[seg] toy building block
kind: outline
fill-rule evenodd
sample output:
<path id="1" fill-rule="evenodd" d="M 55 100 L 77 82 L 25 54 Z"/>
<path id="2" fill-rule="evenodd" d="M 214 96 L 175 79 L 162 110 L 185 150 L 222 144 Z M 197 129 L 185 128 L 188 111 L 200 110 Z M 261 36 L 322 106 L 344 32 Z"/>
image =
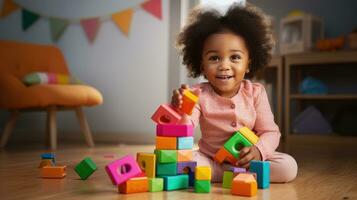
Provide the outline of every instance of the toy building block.
<path id="1" fill-rule="evenodd" d="M 191 150 L 177 150 L 177 161 L 180 162 L 185 162 L 192 161 L 193 159 L 193 151 Z"/>
<path id="2" fill-rule="evenodd" d="M 163 178 L 149 178 L 149 192 L 154 192 L 163 191 L 164 183 L 164 182 Z"/>
<path id="3" fill-rule="evenodd" d="M 159 176 L 165 176 L 169 175 L 167 176 L 177 175 L 177 163 L 157 163 L 156 166 L 156 175 Z"/>
<path id="4" fill-rule="evenodd" d="M 45 166 L 53 166 L 54 164 L 52 159 L 42 159 L 40 163 L 38 168 L 41 168 Z"/>
<path id="5" fill-rule="evenodd" d="M 118 185 L 128 180 L 129 179 L 134 177 L 138 175 L 142 172 L 139 166 L 135 160 L 133 156 L 129 155 L 123 157 L 108 164 L 105 168 L 108 175 L 111 179 L 111 180 L 114 185 Z"/>
<path id="6" fill-rule="evenodd" d="M 176 163 L 178 160 L 178 154 L 177 150 L 157 150 L 157 149 L 153 152 L 155 152 L 157 160 L 160 163 Z"/>
<path id="7" fill-rule="evenodd" d="M 222 187 L 225 188 L 229 189 L 231 188 L 234 174 L 232 171 L 224 171 L 223 176 Z"/>
<path id="8" fill-rule="evenodd" d="M 131 178 L 125 182 L 124 182 L 119 185 L 118 184 L 118 189 L 119 193 L 129 194 L 134 193 L 147 192 L 149 189 L 148 178 L 146 177 L 134 177 L 136 178 Z"/>
<path id="9" fill-rule="evenodd" d="M 221 147 L 221 149 L 215 154 L 214 159 L 216 161 L 221 164 L 225 161 L 227 161 L 232 164 L 234 164 L 238 161 L 237 160 L 229 151 L 224 148 L 226 147 Z"/>
<path id="10" fill-rule="evenodd" d="M 243 173 L 247 172 L 246 168 L 237 167 L 231 166 L 229 169 L 229 171 L 231 171 L 236 174 L 241 173 Z"/>
<path id="11" fill-rule="evenodd" d="M 177 140 L 177 149 L 181 150 L 184 149 L 192 149 L 193 147 L 194 141 L 193 137 L 178 137 Z"/>
<path id="12" fill-rule="evenodd" d="M 75 172 L 79 175 L 82 180 L 86 180 L 93 172 L 97 170 L 97 166 L 96 165 L 92 160 L 91 158 L 87 157 L 79 163 L 75 168 Z"/>
<path id="13" fill-rule="evenodd" d="M 41 155 L 41 159 L 51 159 L 55 165 L 55 154 L 53 153 L 44 153 L 42 154 Z"/>
<path id="14" fill-rule="evenodd" d="M 185 124 L 157 124 L 156 129 L 156 135 L 158 136 L 177 137 L 185 137 L 192 136 L 193 134 L 193 129 L 194 131 L 193 125 Z"/>
<path id="15" fill-rule="evenodd" d="M 190 161 L 188 162 L 178 162 L 177 165 L 177 174 L 185 174 L 194 173 L 195 171 L 196 165 L 197 167 L 197 162 L 195 161 Z"/>
<path id="16" fill-rule="evenodd" d="M 250 196 L 255 196 L 257 192 L 257 183 L 253 175 L 249 174 L 240 173 L 235 177 L 233 179 L 232 185 L 231 192 L 233 195 Z"/>
<path id="17" fill-rule="evenodd" d="M 156 173 L 156 155 L 153 153 L 143 153 L 139 152 L 141 153 L 137 153 L 137 162 L 142 171 L 150 178 L 154 178 Z"/>
<path id="18" fill-rule="evenodd" d="M 151 119 L 154 121 L 158 124 L 176 124 L 181 120 L 182 116 L 175 111 L 174 108 L 167 104 L 163 104 L 159 106 L 159 107 L 153 115 L 152 115 Z"/>
<path id="19" fill-rule="evenodd" d="M 157 136 L 156 139 L 156 149 L 161 150 L 173 150 L 177 149 L 177 138 L 175 137 L 167 137 Z"/>
<path id="20" fill-rule="evenodd" d="M 183 189 L 185 189 L 189 187 L 189 176 L 186 174 L 180 174 L 182 175 L 169 176 L 165 176 L 161 177 L 164 179 L 164 190 L 167 191 Z"/>
<path id="21" fill-rule="evenodd" d="M 211 180 L 211 168 L 207 166 L 197 166 L 195 169 L 195 179 L 198 180 Z"/>
<path id="22" fill-rule="evenodd" d="M 66 175 L 66 166 L 45 166 L 41 168 L 41 177 L 44 178 L 64 178 Z"/>
<path id="23" fill-rule="evenodd" d="M 197 193 L 209 193 L 211 190 L 211 184 L 210 180 L 195 180 L 194 183 L 194 191 Z"/>
<path id="24" fill-rule="evenodd" d="M 251 144 L 243 135 L 238 132 L 236 132 L 224 145 L 224 146 L 228 152 L 234 156 L 235 158 L 239 158 L 239 152 L 242 147 L 248 147 L 252 146 L 252 142 Z"/>
<path id="25" fill-rule="evenodd" d="M 188 114 L 186 115 L 191 115 L 194 107 L 195 105 L 198 101 L 198 97 L 190 91 L 188 90 L 184 90 L 183 93 L 182 102 L 183 100 L 182 106 L 180 110 L 184 113 Z"/>
<path id="26" fill-rule="evenodd" d="M 194 172 L 190 172 L 188 173 L 189 179 L 189 187 L 194 187 L 195 175 L 195 173 Z"/>
<path id="27" fill-rule="evenodd" d="M 247 127 L 243 127 L 239 129 L 239 131 L 250 143 L 255 144 L 258 142 L 259 138 L 255 133 L 248 128 Z"/>
<path id="28" fill-rule="evenodd" d="M 269 188 L 270 184 L 270 162 L 268 161 L 260 161 L 252 160 L 250 163 L 249 171 L 257 174 L 257 177 L 258 187 L 261 189 Z"/>

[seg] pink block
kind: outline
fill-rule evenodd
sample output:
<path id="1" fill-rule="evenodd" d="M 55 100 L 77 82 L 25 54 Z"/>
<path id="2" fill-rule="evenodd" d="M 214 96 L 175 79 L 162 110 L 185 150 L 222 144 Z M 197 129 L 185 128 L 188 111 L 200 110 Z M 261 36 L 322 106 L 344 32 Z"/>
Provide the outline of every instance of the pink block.
<path id="1" fill-rule="evenodd" d="M 151 118 L 154 121 L 158 124 L 176 124 L 181 120 L 182 116 L 173 109 L 170 105 L 166 104 L 163 104 L 159 106 L 159 107 L 156 111 Z"/>
<path id="2" fill-rule="evenodd" d="M 129 179 L 138 175 L 142 172 L 134 157 L 130 155 L 127 155 L 119 159 L 108 164 L 105 168 L 107 173 L 111 179 L 111 180 L 114 185 L 118 185 L 128 180 Z"/>
<path id="3" fill-rule="evenodd" d="M 156 131 L 157 136 L 161 136 L 176 137 L 183 137 L 192 136 L 193 134 L 193 125 L 187 125 L 181 124 L 183 125 L 164 124 L 157 124 Z"/>

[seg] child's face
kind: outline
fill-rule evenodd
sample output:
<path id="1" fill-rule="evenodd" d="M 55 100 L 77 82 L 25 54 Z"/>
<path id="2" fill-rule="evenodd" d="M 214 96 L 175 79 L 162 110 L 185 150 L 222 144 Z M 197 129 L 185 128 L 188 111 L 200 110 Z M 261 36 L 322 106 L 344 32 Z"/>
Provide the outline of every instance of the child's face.
<path id="1" fill-rule="evenodd" d="M 202 64 L 201 69 L 203 73 L 217 94 L 221 96 L 230 98 L 234 96 L 238 92 L 240 84 L 243 79 L 246 72 L 248 72 L 249 57 L 249 53 L 246 45 L 244 39 L 240 36 L 228 31 L 223 32 L 214 34 L 208 37 L 205 42 L 203 47 L 202 56 Z"/>

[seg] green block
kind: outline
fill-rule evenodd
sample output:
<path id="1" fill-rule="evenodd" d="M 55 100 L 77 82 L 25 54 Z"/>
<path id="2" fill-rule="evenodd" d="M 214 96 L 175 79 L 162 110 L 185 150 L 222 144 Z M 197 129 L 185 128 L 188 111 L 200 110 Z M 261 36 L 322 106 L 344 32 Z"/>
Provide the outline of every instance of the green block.
<path id="1" fill-rule="evenodd" d="M 154 192 L 163 191 L 164 181 L 164 179 L 162 178 L 149 178 L 149 192 Z"/>
<path id="2" fill-rule="evenodd" d="M 224 171 L 223 178 L 223 182 L 222 187 L 224 188 L 231 189 L 232 185 L 233 177 L 233 172 L 229 171 Z"/>
<path id="3" fill-rule="evenodd" d="M 189 186 L 189 176 L 186 174 L 180 174 L 182 175 L 168 176 L 163 176 L 164 182 L 164 190 L 167 191 L 183 189 L 187 189 Z"/>
<path id="4" fill-rule="evenodd" d="M 175 150 L 155 150 L 156 158 L 157 156 L 157 161 L 160 163 L 170 163 L 177 162 L 177 151 Z"/>
<path id="5" fill-rule="evenodd" d="M 196 193 L 209 193 L 211 189 L 211 184 L 210 180 L 195 180 L 194 185 L 194 189 Z"/>
<path id="6" fill-rule="evenodd" d="M 76 173 L 79 175 L 82 180 L 86 180 L 97 168 L 96 164 L 93 162 L 91 158 L 87 157 L 81 161 L 75 168 Z"/>
<path id="7" fill-rule="evenodd" d="M 177 164 L 176 162 L 174 163 L 157 163 L 156 166 L 156 175 L 159 176 L 173 175 L 177 175 Z"/>
<path id="8" fill-rule="evenodd" d="M 239 150 L 243 147 L 248 147 L 252 146 L 252 143 L 247 140 L 241 133 L 237 132 L 224 144 L 225 149 L 231 153 L 235 158 L 239 158 Z"/>

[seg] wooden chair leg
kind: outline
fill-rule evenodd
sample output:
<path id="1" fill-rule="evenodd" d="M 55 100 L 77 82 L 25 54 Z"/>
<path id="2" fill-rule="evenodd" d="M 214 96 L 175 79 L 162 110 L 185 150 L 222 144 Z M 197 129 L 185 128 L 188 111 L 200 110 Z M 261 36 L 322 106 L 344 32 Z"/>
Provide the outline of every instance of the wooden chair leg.
<path id="1" fill-rule="evenodd" d="M 6 146 L 8 139 L 12 132 L 15 126 L 17 118 L 18 118 L 19 113 L 16 109 L 15 111 L 12 111 L 8 120 L 5 126 L 3 133 L 1 137 L 0 146 L 2 148 Z"/>
<path id="2" fill-rule="evenodd" d="M 57 132 L 56 115 L 56 106 L 52 106 L 48 108 L 47 115 L 47 125 L 46 125 L 48 130 L 46 130 L 47 134 L 49 135 L 49 139 L 50 147 L 53 151 L 54 150 L 57 148 Z"/>
<path id="3" fill-rule="evenodd" d="M 76 114 L 80 124 L 81 130 L 84 136 L 88 146 L 90 147 L 94 147 L 94 143 L 92 137 L 92 136 L 88 123 L 84 114 L 81 107 L 78 107 L 75 109 L 76 113 Z"/>

